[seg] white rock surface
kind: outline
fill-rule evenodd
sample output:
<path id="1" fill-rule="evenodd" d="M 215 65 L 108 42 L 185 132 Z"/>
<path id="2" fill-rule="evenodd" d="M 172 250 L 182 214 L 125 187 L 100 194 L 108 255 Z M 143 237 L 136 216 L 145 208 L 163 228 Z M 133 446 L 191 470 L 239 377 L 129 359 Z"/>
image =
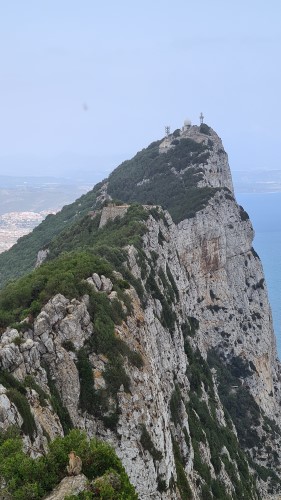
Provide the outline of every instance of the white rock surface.
<path id="1" fill-rule="evenodd" d="M 85 490 L 87 485 L 88 480 L 85 475 L 81 474 L 77 476 L 65 477 L 52 493 L 45 498 L 45 500 L 64 500 L 67 496 L 76 495 Z"/>
<path id="2" fill-rule="evenodd" d="M 184 340 L 180 326 L 190 317 L 199 319 L 199 328 L 193 343 L 205 358 L 208 350 L 215 347 L 222 350 L 226 358 L 238 356 L 251 362 L 256 370 L 244 382 L 266 416 L 281 425 L 281 370 L 277 355 L 271 315 L 261 262 L 252 250 L 253 230 L 250 222 L 234 200 L 232 183 L 226 155 L 219 138 L 212 131 L 213 152 L 208 161 L 202 185 L 227 188 L 216 193 L 207 206 L 193 217 L 175 225 L 167 212 L 165 221 L 148 217 L 147 230 L 143 237 L 143 248 L 147 258 L 146 266 L 148 275 L 152 261 L 158 287 L 165 296 L 167 292 L 158 276 L 161 268 L 169 282 L 169 267 L 180 296 L 172 307 L 177 320 L 173 333 L 161 324 L 162 303 L 148 295 L 143 306 L 132 286 L 129 291 L 133 306 L 133 314 L 114 330 L 116 335 L 143 357 L 144 366 L 139 369 L 125 362 L 126 371 L 131 380 L 130 393 L 121 388 L 118 394 L 120 413 L 116 432 L 105 428 L 102 422 L 79 408 L 80 381 L 76 364 L 76 354 L 66 349 L 66 342 L 72 342 L 76 349 L 81 348 L 90 336 L 95 334 L 86 306 L 87 298 L 71 301 L 58 294 L 49 301 L 35 320 L 34 328 L 20 344 L 12 342 L 22 333 L 7 328 L 0 341 L 0 367 L 11 372 L 21 380 L 28 374 L 32 375 L 38 384 L 48 393 L 47 378 L 43 363 L 48 363 L 51 376 L 75 425 L 87 431 L 90 436 L 98 435 L 113 444 L 139 494 L 140 500 L 154 499 L 171 500 L 181 498 L 176 488 L 159 493 L 158 478 L 164 478 L 167 485 L 177 477 L 171 432 L 177 435 L 190 485 L 193 490 L 195 500 L 201 497 L 196 481 L 197 476 L 193 468 L 194 450 L 185 442 L 184 429 L 189 432 L 189 416 L 184 403 L 180 409 L 183 425 L 179 426 L 171 422 L 170 403 L 176 380 L 183 397 L 187 402 L 190 388 L 187 374 L 188 360 L 184 350 Z M 29 397 L 37 427 L 47 429 L 46 419 L 50 418 L 54 431 L 51 437 L 63 432 L 56 416 L 50 417 L 51 408 L 41 409 L 37 398 Z M 20 421 L 17 410 L 7 399 L 5 389 L 0 387 L 0 427 Z M 90 360 L 95 378 L 95 388 L 103 390 L 106 386 L 103 373 L 109 360 L 100 354 L 91 353 Z M 116 297 L 111 280 L 95 273 L 88 278 L 97 291 L 107 294 L 111 300 Z M 153 460 L 151 454 L 140 445 L 141 425 L 145 425 L 156 449 L 162 453 L 162 460 Z M 128 266 L 136 278 L 142 278 L 136 248 L 128 246 Z M 207 137 L 198 132 L 198 127 L 192 127 L 182 135 L 204 142 Z M 217 420 L 220 426 L 225 426 L 225 417 L 222 406 L 217 398 Z M 210 465 L 210 449 L 200 444 L 202 458 Z M 232 486 L 224 466 L 220 476 L 231 492 Z M 272 444 L 277 455 L 281 464 L 280 448 Z M 264 490 L 263 500 L 271 498 Z M 106 185 L 102 194 L 106 198 Z M 164 238 L 159 239 L 159 230 Z"/>

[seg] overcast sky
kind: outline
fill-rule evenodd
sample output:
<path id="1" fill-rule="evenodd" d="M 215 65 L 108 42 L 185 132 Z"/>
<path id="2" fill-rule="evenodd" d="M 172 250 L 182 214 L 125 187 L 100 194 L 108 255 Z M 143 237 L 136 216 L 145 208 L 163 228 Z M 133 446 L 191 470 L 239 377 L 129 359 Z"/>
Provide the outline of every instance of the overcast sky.
<path id="1" fill-rule="evenodd" d="M 204 113 L 206 123 L 214 128 L 222 138 L 233 170 L 253 168 L 265 169 L 280 168 L 280 110 L 281 68 L 280 64 L 281 32 L 281 0 L 237 0 L 233 3 L 222 0 L 179 0 L 175 2 L 163 0 L 103 0 L 0 0 L 0 165 L 2 174 L 65 174 L 69 165 L 69 173 L 90 171 L 100 178 L 107 176 L 109 170 L 164 134 L 165 125 L 171 125 L 171 131 L 181 126 L 186 117 L 198 124 L 200 111 Z"/>

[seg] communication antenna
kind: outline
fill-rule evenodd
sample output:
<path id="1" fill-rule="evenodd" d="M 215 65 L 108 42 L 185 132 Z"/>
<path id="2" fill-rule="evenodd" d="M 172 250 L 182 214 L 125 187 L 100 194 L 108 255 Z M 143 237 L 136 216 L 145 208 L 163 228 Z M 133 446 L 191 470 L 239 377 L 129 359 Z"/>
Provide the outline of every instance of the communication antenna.
<path id="1" fill-rule="evenodd" d="M 169 136 L 170 132 L 170 126 L 165 126 L 165 133 L 167 137 Z"/>
<path id="2" fill-rule="evenodd" d="M 201 113 L 199 117 L 200 119 L 200 124 L 203 124 L 204 118 L 204 116 L 202 112 Z"/>

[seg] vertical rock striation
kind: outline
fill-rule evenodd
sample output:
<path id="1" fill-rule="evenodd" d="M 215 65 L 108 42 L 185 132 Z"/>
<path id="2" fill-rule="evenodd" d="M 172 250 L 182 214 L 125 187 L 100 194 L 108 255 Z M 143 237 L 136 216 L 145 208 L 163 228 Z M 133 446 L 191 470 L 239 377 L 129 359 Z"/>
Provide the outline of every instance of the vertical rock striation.
<path id="1" fill-rule="evenodd" d="M 277 498 L 280 491 L 281 388 L 280 365 L 277 356 L 271 314 L 261 262 L 252 247 L 253 229 L 247 214 L 235 201 L 229 165 L 221 141 L 211 128 L 189 127 L 178 135 L 167 138 L 159 146 L 162 155 L 170 153 L 183 140 L 191 140 L 206 147 L 194 164 L 195 152 L 186 167 L 176 169 L 172 163 L 169 169 L 176 178 L 183 178 L 188 169 L 199 171 L 196 183 L 196 189 L 213 188 L 206 202 L 194 213 L 175 223 L 168 212 L 159 207 L 149 210 L 141 246 L 129 244 L 126 248 L 126 269 L 135 279 L 120 298 L 111 279 L 94 273 L 87 281 L 97 295 L 102 294 L 113 305 L 120 299 L 124 320 L 115 323 L 114 334 L 123 347 L 123 367 L 127 377 L 109 397 L 106 389 L 113 382 L 107 377 L 113 363 L 109 355 L 95 349 L 96 328 L 93 324 L 97 310 L 92 311 L 88 297 L 70 300 L 58 294 L 45 305 L 33 324 L 23 334 L 9 327 L 1 337 L 0 366 L 21 382 L 29 374 L 45 392 L 47 405 L 41 408 L 37 388 L 30 388 L 27 397 L 37 428 L 37 447 L 42 451 L 46 445 L 44 431 L 53 436 L 63 433 L 63 425 L 50 398 L 55 389 L 74 426 L 85 429 L 90 436 L 99 435 L 113 444 L 139 494 L 139 499 L 230 498 Z M 88 362 L 93 374 L 94 395 L 109 398 L 105 413 L 86 410 L 81 405 L 81 374 L 79 364 L 81 349 L 88 353 Z M 1 385 L 1 426 L 17 423 L 21 426 L 21 416 L 16 406 L 8 397 L 8 389 Z M 145 174 L 136 189 L 141 189 L 153 181 Z M 105 197 L 111 195 L 110 179 L 101 189 Z M 108 422 L 109 408 L 114 409 L 116 420 Z M 137 352 L 142 362 L 130 362 L 130 357 Z M 142 283 L 145 293 L 141 296 L 135 280 Z M 119 268 L 116 279 L 123 279 Z M 46 416 L 48 412 L 49 425 L 47 430 Z M 26 446 L 33 446 L 30 438 Z M 97 408 L 101 400 L 95 399 Z"/>

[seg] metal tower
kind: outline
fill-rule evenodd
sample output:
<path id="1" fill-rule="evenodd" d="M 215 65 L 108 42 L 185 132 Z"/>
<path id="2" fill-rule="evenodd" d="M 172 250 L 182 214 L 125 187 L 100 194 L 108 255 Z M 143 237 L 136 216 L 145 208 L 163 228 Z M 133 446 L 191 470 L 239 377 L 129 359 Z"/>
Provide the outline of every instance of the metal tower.
<path id="1" fill-rule="evenodd" d="M 165 133 L 167 137 L 169 136 L 170 132 L 170 126 L 165 126 Z"/>

